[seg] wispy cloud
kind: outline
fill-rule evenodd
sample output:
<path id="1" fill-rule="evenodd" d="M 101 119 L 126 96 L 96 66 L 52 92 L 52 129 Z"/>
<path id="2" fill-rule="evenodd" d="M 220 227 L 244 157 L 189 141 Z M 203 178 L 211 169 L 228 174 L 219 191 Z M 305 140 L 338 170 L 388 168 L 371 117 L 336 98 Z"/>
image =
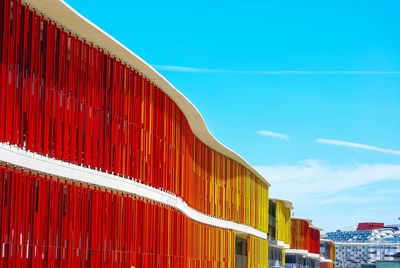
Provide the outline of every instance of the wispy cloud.
<path id="1" fill-rule="evenodd" d="M 370 196 L 338 196 L 326 198 L 320 201 L 319 204 L 327 205 L 332 204 L 343 204 L 347 205 L 352 204 L 352 205 L 357 204 L 362 205 L 384 201 L 390 199 L 390 197 L 386 196 L 374 196 L 368 195 Z"/>
<path id="2" fill-rule="evenodd" d="M 320 138 L 316 140 L 317 143 L 321 143 L 326 144 L 340 146 L 352 148 L 361 149 L 367 150 L 380 152 L 382 153 L 396 155 L 400 156 L 400 151 L 398 150 L 383 148 L 370 145 L 357 143 L 339 140 Z"/>
<path id="3" fill-rule="evenodd" d="M 350 166 L 335 166 L 323 161 L 315 160 L 306 160 L 294 165 L 262 166 L 258 167 L 261 173 L 271 180 L 272 190 L 282 190 L 283 196 L 302 196 L 306 195 L 334 193 L 381 181 L 390 180 L 395 180 L 400 181 L 400 164 L 354 164 Z M 285 191 L 294 191 L 286 195 Z"/>
<path id="4" fill-rule="evenodd" d="M 159 70 L 172 72 L 193 73 L 216 74 L 236 74 L 259 75 L 396 75 L 400 74 L 400 70 L 235 70 L 223 69 L 201 68 L 184 66 L 164 65 L 153 65 L 153 67 Z"/>
<path id="5" fill-rule="evenodd" d="M 263 136 L 265 136 L 275 138 L 288 140 L 289 138 L 290 137 L 286 134 L 275 132 L 268 130 L 260 130 L 256 131 L 256 134 Z"/>
<path id="6" fill-rule="evenodd" d="M 278 198 L 288 199 L 293 202 L 296 216 L 313 218 L 316 224 L 327 231 L 346 226 L 354 225 L 359 221 L 373 220 L 378 221 L 390 221 L 395 219 L 394 210 L 383 213 L 376 213 L 376 207 L 393 206 L 400 210 L 400 202 L 399 191 L 387 192 L 391 189 L 397 189 L 400 184 L 400 164 L 365 164 L 335 165 L 325 161 L 315 160 L 305 160 L 291 165 L 281 165 L 261 166 L 255 167 L 271 182 L 270 196 Z"/>

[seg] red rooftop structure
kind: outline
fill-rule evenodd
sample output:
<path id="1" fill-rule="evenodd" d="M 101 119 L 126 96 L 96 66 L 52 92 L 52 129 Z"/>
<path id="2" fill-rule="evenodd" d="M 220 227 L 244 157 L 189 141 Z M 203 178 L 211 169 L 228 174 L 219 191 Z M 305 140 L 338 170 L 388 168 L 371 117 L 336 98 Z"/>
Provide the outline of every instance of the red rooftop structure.
<path id="1" fill-rule="evenodd" d="M 365 222 L 363 223 L 359 223 L 357 229 L 358 230 L 372 230 L 377 229 L 384 228 L 384 223 L 369 222 Z"/>

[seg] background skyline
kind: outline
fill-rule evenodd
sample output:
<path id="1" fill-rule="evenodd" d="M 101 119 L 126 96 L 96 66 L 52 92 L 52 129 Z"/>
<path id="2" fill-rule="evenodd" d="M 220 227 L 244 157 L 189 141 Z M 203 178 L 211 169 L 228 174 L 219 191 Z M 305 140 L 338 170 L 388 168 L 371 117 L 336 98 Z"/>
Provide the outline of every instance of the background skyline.
<path id="1" fill-rule="evenodd" d="M 143 1 L 137 2 L 123 1 L 111 6 L 109 1 L 87 1 L 67 0 L 68 4 L 155 67 L 199 109 L 213 135 L 224 144 L 241 155 L 261 172 L 271 183 L 270 196 L 291 200 L 295 206 L 294 216 L 313 219 L 315 225 L 323 228 L 325 232 L 356 225 L 358 221 L 383 221 L 387 223 L 399 223 L 400 197 L 400 33 L 399 1 L 336 1 L 332 3 L 284 1 L 252 1 L 245 5 L 239 2 L 216 2 L 207 0 L 200 3 L 190 3 L 181 1 L 155 2 Z"/>

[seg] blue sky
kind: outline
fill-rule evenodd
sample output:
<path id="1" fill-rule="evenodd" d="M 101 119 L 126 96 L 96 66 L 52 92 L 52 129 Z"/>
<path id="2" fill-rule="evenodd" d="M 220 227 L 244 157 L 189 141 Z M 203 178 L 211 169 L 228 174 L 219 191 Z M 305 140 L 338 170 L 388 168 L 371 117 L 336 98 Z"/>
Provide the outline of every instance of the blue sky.
<path id="1" fill-rule="evenodd" d="M 387 223 L 399 223 L 400 211 L 400 28 L 400 1 L 247 1 L 173 1 L 123 1 L 110 5 L 111 1 L 95 0 L 86 1 L 66 0 L 70 5 L 155 67 L 194 103 L 204 117 L 212 133 L 222 142 L 240 154 L 266 176 L 272 184 L 270 191 L 272 196 L 290 199 L 294 202 L 296 216 L 313 218 L 315 224 L 327 231 L 354 226 L 360 221 L 383 221 Z"/>

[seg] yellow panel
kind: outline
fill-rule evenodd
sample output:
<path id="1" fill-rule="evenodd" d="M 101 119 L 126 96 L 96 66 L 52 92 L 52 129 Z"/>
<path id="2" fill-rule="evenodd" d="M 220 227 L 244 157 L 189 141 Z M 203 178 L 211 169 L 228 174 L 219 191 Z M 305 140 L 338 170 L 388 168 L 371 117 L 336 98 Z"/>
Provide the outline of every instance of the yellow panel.
<path id="1" fill-rule="evenodd" d="M 247 240 L 248 254 L 247 258 L 248 256 L 247 263 L 249 268 L 267 268 L 268 266 L 268 241 L 263 239 L 257 238 L 250 235 Z"/>
<path id="2" fill-rule="evenodd" d="M 290 245 L 291 241 L 291 222 L 290 215 L 291 213 L 290 208 L 286 207 L 284 202 L 279 200 L 275 200 L 276 208 L 276 239 L 282 241 L 286 244 Z"/>

